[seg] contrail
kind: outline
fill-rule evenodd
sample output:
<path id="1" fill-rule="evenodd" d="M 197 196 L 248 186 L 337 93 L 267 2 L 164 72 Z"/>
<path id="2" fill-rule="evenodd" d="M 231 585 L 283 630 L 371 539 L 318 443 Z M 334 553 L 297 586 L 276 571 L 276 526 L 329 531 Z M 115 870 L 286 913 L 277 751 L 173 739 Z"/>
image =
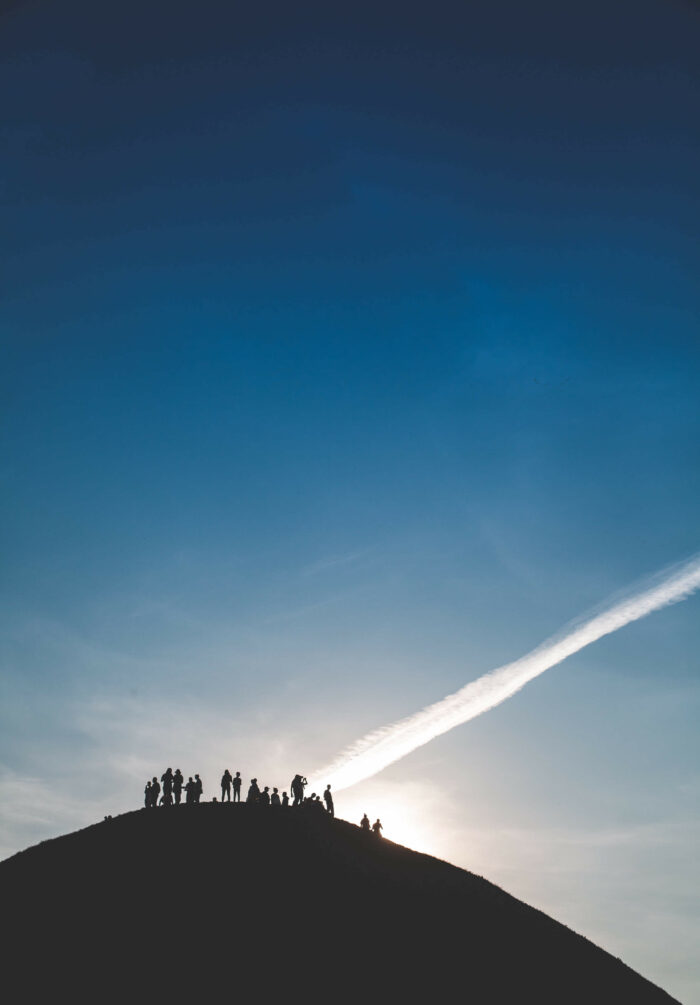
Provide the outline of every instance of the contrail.
<path id="1" fill-rule="evenodd" d="M 318 790 L 329 781 L 335 790 L 347 788 L 378 773 L 386 767 L 443 733 L 480 715 L 506 700 L 539 675 L 599 639 L 664 607 L 686 598 L 700 588 L 700 554 L 660 572 L 634 593 L 593 615 L 569 625 L 526 655 L 487 673 L 454 693 L 408 717 L 369 733 L 344 751 L 324 769 L 314 774 L 309 787 Z"/>

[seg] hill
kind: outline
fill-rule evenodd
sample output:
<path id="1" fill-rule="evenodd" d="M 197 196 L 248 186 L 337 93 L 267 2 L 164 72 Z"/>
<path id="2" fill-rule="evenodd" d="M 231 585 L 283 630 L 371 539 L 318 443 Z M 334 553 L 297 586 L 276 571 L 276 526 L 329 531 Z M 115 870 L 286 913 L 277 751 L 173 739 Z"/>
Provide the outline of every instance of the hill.
<path id="1" fill-rule="evenodd" d="M 394 1003 L 461 999 L 481 1005 L 513 1003 L 670 1005 L 675 1000 L 589 941 L 483 879 L 444 862 L 361 832 L 357 826 L 319 814 L 236 805 L 202 804 L 132 812 L 30 848 L 0 864 L 0 893 L 10 928 L 4 942 L 3 985 L 19 989 L 8 1001 L 45 1002 L 58 998 L 72 1002 L 184 1002 L 322 1000 Z"/>

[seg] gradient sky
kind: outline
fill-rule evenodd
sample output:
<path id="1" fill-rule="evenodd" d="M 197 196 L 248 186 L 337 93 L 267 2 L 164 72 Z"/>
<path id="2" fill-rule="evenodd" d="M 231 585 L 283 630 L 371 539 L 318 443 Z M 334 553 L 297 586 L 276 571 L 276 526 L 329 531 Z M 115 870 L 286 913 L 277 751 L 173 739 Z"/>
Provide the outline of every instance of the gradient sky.
<path id="1" fill-rule="evenodd" d="M 644 575 L 697 551 L 700 432 L 698 298 L 700 15 L 691 3 L 656 0 L 396 3 L 118 3 L 6 3 L 0 18 L 0 201 L 2 216 L 1 396 L 2 680 L 0 723 L 2 854 L 140 804 L 146 778 L 170 765 L 201 773 L 211 796 L 224 766 L 284 788 L 295 771 L 309 773 L 372 728 L 406 715 L 533 647 L 568 621 Z M 499 708 L 436 741 L 336 800 L 339 816 L 382 815 L 386 834 L 483 875 L 589 937 L 690 1005 L 700 1004 L 698 846 L 700 827 L 698 600 L 692 598 L 596 644 L 550 672 Z"/>

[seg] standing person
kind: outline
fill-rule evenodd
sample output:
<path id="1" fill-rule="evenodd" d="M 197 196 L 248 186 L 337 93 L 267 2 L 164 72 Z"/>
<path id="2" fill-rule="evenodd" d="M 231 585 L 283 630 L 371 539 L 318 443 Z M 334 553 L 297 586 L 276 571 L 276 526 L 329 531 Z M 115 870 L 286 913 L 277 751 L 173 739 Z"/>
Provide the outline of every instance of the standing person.
<path id="1" fill-rule="evenodd" d="M 379 818 L 378 818 L 372 826 L 372 831 L 377 838 L 381 837 L 382 825 Z"/>
<path id="2" fill-rule="evenodd" d="M 289 806 L 289 798 L 287 792 L 285 791 L 282 795 L 282 802 L 281 804 L 283 808 L 288 808 Z"/>
<path id="3" fill-rule="evenodd" d="M 259 797 L 259 801 L 261 805 L 268 806 L 270 805 L 270 801 L 269 786 L 265 786 L 263 791 Z"/>
<path id="4" fill-rule="evenodd" d="M 199 774 L 195 774 L 195 796 L 194 801 L 199 804 L 203 791 L 203 784 Z"/>
<path id="5" fill-rule="evenodd" d="M 174 772 L 173 779 L 173 789 L 175 804 L 180 804 L 181 800 L 181 795 L 184 782 L 183 776 L 179 768 Z"/>
<path id="6" fill-rule="evenodd" d="M 306 779 L 299 774 L 296 774 L 293 779 L 290 787 L 293 798 L 293 805 L 296 806 L 300 805 L 304 799 L 304 788 L 307 783 Z"/>
<path id="7" fill-rule="evenodd" d="M 274 787 L 270 800 L 271 806 L 281 807 L 281 802 L 279 793 L 277 787 Z"/>
<path id="8" fill-rule="evenodd" d="M 329 814 L 334 818 L 334 805 L 333 798 L 331 792 L 331 786 L 332 785 L 328 784 L 324 792 L 324 800 L 326 805 L 326 809 Z"/>
<path id="9" fill-rule="evenodd" d="M 186 795 L 186 804 L 193 804 L 196 800 L 195 795 L 197 786 L 190 775 L 188 781 L 184 787 Z"/>
<path id="10" fill-rule="evenodd" d="M 240 776 L 240 771 L 237 771 L 232 781 L 233 791 L 233 802 L 240 802 L 240 798 L 241 790 L 242 780 Z"/>
<path id="11" fill-rule="evenodd" d="M 362 819 L 360 824 L 361 828 L 365 833 L 370 834 L 370 822 L 368 817 L 365 812 Z"/>
<path id="12" fill-rule="evenodd" d="M 253 778 L 249 787 L 247 798 L 247 803 L 257 803 L 260 797 L 260 790 L 257 783 L 257 778 Z"/>
<path id="13" fill-rule="evenodd" d="M 158 804 L 158 799 L 160 794 L 161 788 L 157 778 L 155 776 L 152 778 L 151 789 L 151 805 L 156 808 Z"/>
<path id="14" fill-rule="evenodd" d="M 150 808 L 152 804 L 151 789 L 152 784 L 150 780 L 146 784 L 144 791 L 144 804 L 145 808 Z"/>
<path id="15" fill-rule="evenodd" d="M 232 777 L 229 769 L 226 769 L 221 779 L 221 799 L 222 803 L 225 801 L 231 801 L 231 791 Z"/>
<path id="16" fill-rule="evenodd" d="M 169 766 L 161 777 L 161 781 L 163 784 L 163 798 L 164 804 L 168 805 L 172 803 L 173 774 L 172 770 Z"/>

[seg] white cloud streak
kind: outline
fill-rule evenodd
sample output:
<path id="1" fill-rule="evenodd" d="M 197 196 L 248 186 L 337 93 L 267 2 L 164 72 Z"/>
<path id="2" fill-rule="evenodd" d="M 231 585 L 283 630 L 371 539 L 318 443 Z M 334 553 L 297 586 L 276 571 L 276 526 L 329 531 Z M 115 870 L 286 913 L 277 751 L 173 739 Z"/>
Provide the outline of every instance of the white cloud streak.
<path id="1" fill-rule="evenodd" d="M 536 677 L 597 640 L 662 608 L 684 599 L 700 588 L 700 555 L 696 555 L 681 564 L 665 569 L 632 594 L 584 620 L 573 623 L 524 656 L 489 672 L 454 693 L 406 718 L 371 732 L 348 748 L 310 780 L 310 786 L 318 791 L 329 781 L 335 790 L 345 789 L 375 775 L 386 767 L 442 734 L 490 710 L 516 693 Z"/>

